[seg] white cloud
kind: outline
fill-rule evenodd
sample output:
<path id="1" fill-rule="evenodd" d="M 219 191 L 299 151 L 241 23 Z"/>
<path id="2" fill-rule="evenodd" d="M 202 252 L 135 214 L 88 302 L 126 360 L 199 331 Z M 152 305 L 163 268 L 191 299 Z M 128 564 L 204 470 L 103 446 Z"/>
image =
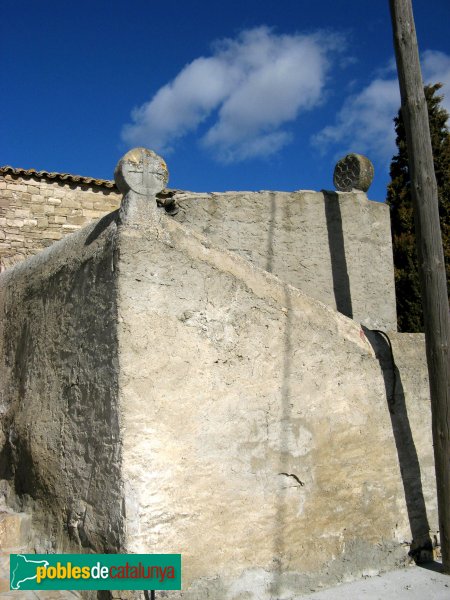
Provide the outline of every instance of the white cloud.
<path id="1" fill-rule="evenodd" d="M 235 39 L 226 39 L 214 45 L 212 56 L 199 58 L 190 63 L 170 82 L 158 90 L 151 100 L 132 112 L 132 123 L 124 127 L 122 137 L 130 145 L 144 144 L 161 152 L 169 152 L 178 139 L 197 128 L 207 118 L 214 115 L 214 121 L 201 139 L 201 144 L 223 161 L 228 162 L 271 155 L 289 142 L 293 135 L 282 127 L 295 120 L 299 113 L 310 109 L 321 103 L 326 77 L 331 65 L 331 51 L 342 45 L 342 39 L 329 34 L 289 35 L 276 35 L 267 26 L 244 31 Z"/>
<path id="2" fill-rule="evenodd" d="M 444 97 L 442 104 L 450 114 L 450 56 L 438 51 L 432 51 L 428 50 L 423 53 L 422 60 L 422 67 L 424 75 L 424 79 L 425 83 L 433 84 L 439 82 L 444 84 L 443 88 L 438 93 L 439 95 L 443 95 Z"/>
<path id="3" fill-rule="evenodd" d="M 398 110 L 400 98 L 397 80 L 388 80 L 376 79 L 359 93 L 348 98 L 337 116 L 335 125 L 326 127 L 313 138 L 313 144 L 325 152 L 332 145 L 339 145 L 343 147 L 342 154 L 350 151 L 366 154 L 372 158 L 385 158 L 392 155 L 395 148 L 392 121 Z"/>
<path id="4" fill-rule="evenodd" d="M 324 152 L 328 150 L 330 146 L 340 146 L 342 154 L 349 152 L 357 152 L 366 154 L 371 158 L 380 160 L 384 162 L 389 161 L 395 151 L 395 133 L 393 119 L 397 114 L 400 104 L 400 92 L 397 78 L 387 77 L 380 77 L 375 79 L 360 92 L 348 98 L 337 115 L 335 124 L 326 127 L 312 138 L 312 142 Z M 441 82 L 445 84 L 441 91 L 446 97 L 443 104 L 449 112 L 450 106 L 450 57 L 441 52 L 433 51 L 425 51 L 422 56 L 422 66 L 424 83 L 432 83 Z M 386 67 L 386 75 L 390 71 L 393 65 Z"/>

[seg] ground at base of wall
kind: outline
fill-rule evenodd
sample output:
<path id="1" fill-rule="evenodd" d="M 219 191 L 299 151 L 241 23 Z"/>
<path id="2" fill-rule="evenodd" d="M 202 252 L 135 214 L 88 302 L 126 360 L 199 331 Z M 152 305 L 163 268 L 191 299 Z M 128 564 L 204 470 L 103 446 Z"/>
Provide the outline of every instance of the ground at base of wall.
<path id="1" fill-rule="evenodd" d="M 21 591 L 19 597 L 17 591 L 10 591 L 8 592 L 0 593 L 1 600 L 18 600 L 20 597 L 20 600 L 78 600 L 81 598 L 77 593 L 69 591 L 49 591 L 45 592 L 25 591 Z"/>
<path id="2" fill-rule="evenodd" d="M 398 600 L 421 600 L 427 597 L 436 600 L 447 600 L 450 596 L 450 577 L 435 570 L 440 567 L 439 563 L 431 563 L 429 568 L 414 566 L 397 570 L 333 587 L 326 590 L 306 595 L 299 596 L 294 600 L 350 600 L 354 599 L 373 600 L 380 600 L 386 598 L 394 598 Z M 20 595 L 20 600 L 76 600 L 81 597 L 76 593 L 68 591 L 52 591 L 44 592 L 22 591 Z M 0 592 L 0 600 L 18 600 L 18 591 Z M 155 593 L 155 600 L 157 600 L 158 592 Z"/>
<path id="3" fill-rule="evenodd" d="M 435 562 L 424 567 L 414 566 L 389 572 L 376 576 L 363 579 L 299 597 L 308 600 L 349 600 L 354 599 L 375 600 L 394 598 L 398 600 L 421 600 L 426 597 L 435 600 L 448 600 L 450 596 L 450 576 L 439 572 L 440 564 Z"/>

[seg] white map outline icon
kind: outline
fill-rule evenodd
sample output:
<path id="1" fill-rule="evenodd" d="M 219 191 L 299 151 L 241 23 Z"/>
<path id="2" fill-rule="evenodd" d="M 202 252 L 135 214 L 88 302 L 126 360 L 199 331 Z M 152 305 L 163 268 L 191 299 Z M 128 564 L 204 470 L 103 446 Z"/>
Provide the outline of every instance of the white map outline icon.
<path id="1" fill-rule="evenodd" d="M 24 579 L 20 580 L 14 586 L 14 580 L 16 571 L 20 563 L 17 563 L 11 577 L 11 581 L 10 585 L 12 590 L 16 590 L 21 589 L 20 585 L 26 581 L 35 579 L 37 576 L 37 574 L 32 577 L 28 577 Z M 38 561 L 28 560 L 25 555 L 17 554 L 16 556 L 21 558 L 27 563 L 42 565 L 46 567 L 49 567 L 49 562 L 45 560 Z"/>

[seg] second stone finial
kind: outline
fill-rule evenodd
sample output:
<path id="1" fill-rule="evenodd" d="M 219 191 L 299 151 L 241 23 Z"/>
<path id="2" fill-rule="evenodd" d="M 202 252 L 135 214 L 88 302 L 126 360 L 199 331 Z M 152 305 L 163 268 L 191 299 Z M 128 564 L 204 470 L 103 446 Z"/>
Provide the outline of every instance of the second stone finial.
<path id="1" fill-rule="evenodd" d="M 374 174 L 374 168 L 372 162 L 365 156 L 353 153 L 347 155 L 337 162 L 334 172 L 333 183 L 338 191 L 348 192 L 354 189 L 366 192 L 369 188 L 373 180 Z"/>
<path id="2" fill-rule="evenodd" d="M 145 148 L 139 147 L 131 150 L 124 155 L 119 161 L 116 167 L 114 175 L 116 184 L 120 191 L 125 195 L 131 190 L 139 195 L 153 197 L 164 189 L 168 181 L 168 170 L 165 161 L 158 155 L 154 152 Z"/>

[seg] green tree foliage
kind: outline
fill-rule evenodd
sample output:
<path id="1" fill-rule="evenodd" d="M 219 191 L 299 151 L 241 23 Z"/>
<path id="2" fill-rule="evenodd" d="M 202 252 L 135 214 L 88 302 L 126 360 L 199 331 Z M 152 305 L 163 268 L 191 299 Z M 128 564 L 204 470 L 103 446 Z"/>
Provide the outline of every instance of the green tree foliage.
<path id="1" fill-rule="evenodd" d="M 398 326 L 399 331 L 408 332 L 423 332 L 423 318 L 415 239 L 413 210 L 410 189 L 410 181 L 404 124 L 400 109 L 398 116 L 394 119 L 398 152 L 392 159 L 390 170 L 391 181 L 388 187 L 387 202 L 390 207 L 394 259 Z M 448 287 L 450 268 L 450 135 L 447 126 L 448 112 L 441 106 L 442 96 L 436 95 L 442 84 L 438 83 L 424 88 L 428 109 L 435 172 L 437 181 L 442 238 L 444 249 Z"/>

